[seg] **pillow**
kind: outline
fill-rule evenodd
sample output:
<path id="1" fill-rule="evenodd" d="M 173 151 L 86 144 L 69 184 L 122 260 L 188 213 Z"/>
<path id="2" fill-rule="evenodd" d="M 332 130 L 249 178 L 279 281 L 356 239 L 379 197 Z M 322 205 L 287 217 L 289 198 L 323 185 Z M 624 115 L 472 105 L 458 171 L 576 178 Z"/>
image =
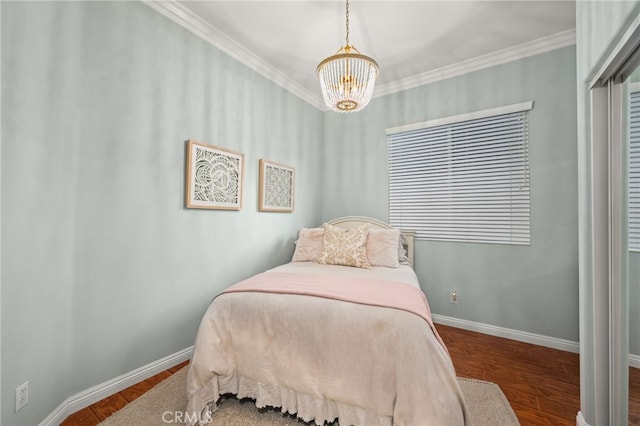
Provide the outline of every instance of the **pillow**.
<path id="1" fill-rule="evenodd" d="M 323 248 L 324 228 L 302 228 L 299 232 L 298 240 L 297 240 L 292 262 L 300 262 L 311 261 L 316 262 L 320 256 Z"/>
<path id="2" fill-rule="evenodd" d="M 322 253 L 317 263 L 325 264 L 349 266 L 367 269 L 371 266 L 367 258 L 366 246 L 368 231 L 368 225 L 364 225 L 359 227 L 345 230 L 325 223 Z"/>
<path id="3" fill-rule="evenodd" d="M 405 245 L 407 245 L 407 242 L 404 235 L 402 234 L 401 233 L 398 248 L 398 256 L 399 264 L 402 265 L 406 265 L 411 266 L 410 261 L 408 257 L 407 248 L 406 250 Z"/>
<path id="4" fill-rule="evenodd" d="M 399 268 L 400 231 L 396 229 L 371 229 L 368 233 L 366 248 L 366 255 L 371 266 L 380 266 L 394 268 Z"/>

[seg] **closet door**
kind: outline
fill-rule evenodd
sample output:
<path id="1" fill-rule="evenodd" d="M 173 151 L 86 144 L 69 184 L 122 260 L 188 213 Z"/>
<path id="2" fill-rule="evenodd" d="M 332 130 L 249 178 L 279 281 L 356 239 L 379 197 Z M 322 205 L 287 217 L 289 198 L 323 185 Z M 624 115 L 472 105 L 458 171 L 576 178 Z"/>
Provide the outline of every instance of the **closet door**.
<path id="1" fill-rule="evenodd" d="M 623 35 L 592 82 L 590 97 L 590 112 L 591 118 L 589 211 L 590 217 L 590 251 L 588 255 L 591 277 L 591 290 L 593 294 L 593 346 L 595 365 L 592 379 L 595 397 L 595 425 L 626 425 L 628 421 L 629 395 L 629 322 L 630 280 L 634 290 L 638 277 L 630 277 L 629 224 L 630 140 L 640 128 L 632 129 L 630 95 L 633 85 L 629 77 L 634 74 L 640 63 L 640 19 L 637 19 Z"/>

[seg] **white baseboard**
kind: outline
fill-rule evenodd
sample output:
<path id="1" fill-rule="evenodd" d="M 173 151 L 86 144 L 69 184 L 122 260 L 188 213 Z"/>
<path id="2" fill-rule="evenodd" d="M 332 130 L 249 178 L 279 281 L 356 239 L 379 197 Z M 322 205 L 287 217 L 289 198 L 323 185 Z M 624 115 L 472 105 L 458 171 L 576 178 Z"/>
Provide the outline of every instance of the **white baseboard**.
<path id="1" fill-rule="evenodd" d="M 543 346 L 575 353 L 579 353 L 579 342 L 572 341 L 516 330 L 455 318 L 437 314 L 432 314 L 433 322 L 441 324 L 491 335 Z M 629 354 L 629 367 L 640 368 L 640 355 Z"/>
<path id="2" fill-rule="evenodd" d="M 640 368 L 640 355 L 629 354 L 629 366 L 632 367 L 636 368 Z"/>
<path id="3" fill-rule="evenodd" d="M 432 314 L 433 322 L 441 324 L 491 335 L 528 343 L 575 353 L 579 353 L 579 343 L 573 341 L 546 336 L 507 328 L 450 317 L 436 314 Z"/>
<path id="4" fill-rule="evenodd" d="M 68 398 L 41 422 L 38 426 L 57 426 L 70 415 L 92 404 L 155 375 L 176 365 L 191 358 L 193 347 L 192 346 L 125 374 L 80 392 Z"/>

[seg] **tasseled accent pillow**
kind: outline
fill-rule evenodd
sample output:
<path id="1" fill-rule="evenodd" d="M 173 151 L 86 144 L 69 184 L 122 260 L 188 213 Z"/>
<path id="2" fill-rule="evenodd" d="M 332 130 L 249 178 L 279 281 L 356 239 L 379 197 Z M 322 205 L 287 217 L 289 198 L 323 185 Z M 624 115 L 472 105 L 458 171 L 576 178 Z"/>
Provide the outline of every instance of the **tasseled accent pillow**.
<path id="1" fill-rule="evenodd" d="M 322 253 L 317 262 L 321 264 L 339 265 L 370 269 L 371 266 L 367 257 L 367 252 L 366 247 L 368 232 L 368 225 L 363 225 L 356 228 L 348 229 L 339 228 L 328 224 L 324 224 L 324 236 Z"/>

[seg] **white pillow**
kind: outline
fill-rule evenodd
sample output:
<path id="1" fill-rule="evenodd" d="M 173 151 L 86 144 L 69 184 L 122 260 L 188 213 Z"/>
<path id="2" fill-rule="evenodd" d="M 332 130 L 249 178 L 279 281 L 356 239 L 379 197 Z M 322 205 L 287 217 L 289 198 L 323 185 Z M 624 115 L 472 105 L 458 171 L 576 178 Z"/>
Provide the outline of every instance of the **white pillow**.
<path id="1" fill-rule="evenodd" d="M 394 268 L 399 268 L 399 262 L 400 231 L 395 229 L 370 229 L 367 238 L 366 249 L 367 257 L 371 266 L 380 266 Z"/>
<path id="2" fill-rule="evenodd" d="M 410 259 L 409 261 L 407 250 L 404 245 L 408 245 L 404 234 L 401 234 L 400 237 L 398 249 L 399 264 L 402 265 L 406 265 L 411 266 Z"/>
<path id="3" fill-rule="evenodd" d="M 299 232 L 298 240 L 296 242 L 296 246 L 292 260 L 294 262 L 300 262 L 311 261 L 316 262 L 322 253 L 323 246 L 324 232 L 325 232 L 324 228 L 302 228 Z"/>

